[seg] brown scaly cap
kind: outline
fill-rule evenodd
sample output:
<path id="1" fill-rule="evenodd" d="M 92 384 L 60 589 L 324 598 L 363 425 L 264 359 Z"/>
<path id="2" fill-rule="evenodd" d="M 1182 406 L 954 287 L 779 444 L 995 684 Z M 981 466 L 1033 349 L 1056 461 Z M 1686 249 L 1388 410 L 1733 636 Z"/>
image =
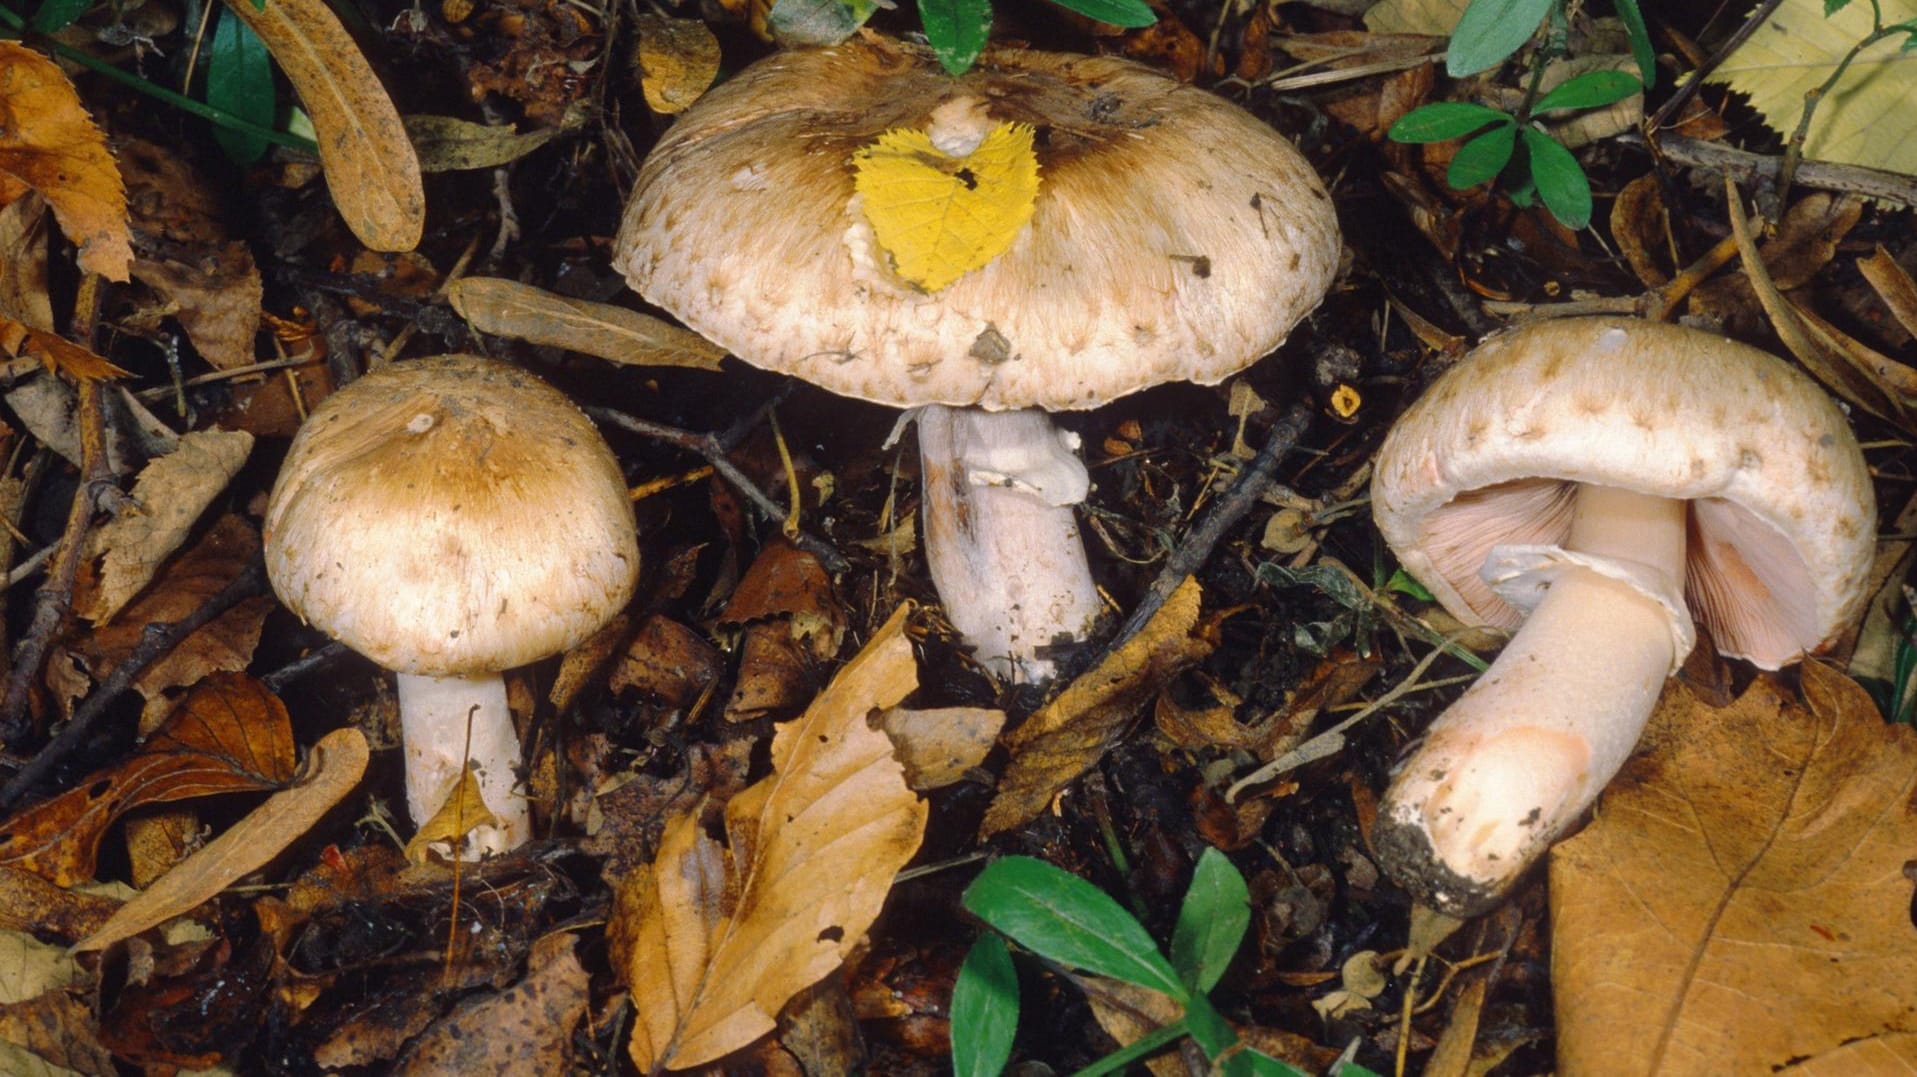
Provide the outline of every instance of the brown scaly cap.
<path id="1" fill-rule="evenodd" d="M 1699 330 L 1624 318 L 1568 318 L 1534 323 L 1490 339 L 1438 379 L 1394 426 L 1379 453 L 1372 491 L 1375 522 L 1403 563 L 1456 617 L 1512 629 L 1522 617 L 1488 589 L 1476 574 L 1494 544 L 1561 543 L 1569 530 L 1572 483 L 1608 485 L 1691 502 L 1686 601 L 1725 653 L 1773 669 L 1815 649 L 1855 617 L 1874 550 L 1875 501 L 1866 464 L 1842 412 L 1808 377 L 1763 351 Z"/>
<path id="2" fill-rule="evenodd" d="M 892 405 L 1087 408 L 1163 381 L 1218 382 L 1273 350 L 1329 288 L 1341 244 L 1329 195 L 1303 156 L 1270 127 L 1225 100 L 1124 60 L 995 47 L 964 77 L 947 76 L 927 50 L 868 35 L 836 47 L 782 52 L 759 62 L 705 96 L 670 129 L 641 169 L 617 240 L 614 261 L 639 293 L 748 362 L 799 377 L 844 395 Z M 893 127 L 928 127 L 938 106 L 965 97 L 981 103 L 989 120 L 1031 123 L 1036 130 L 1040 188 L 1034 215 L 1005 253 L 933 295 L 895 276 L 854 199 L 852 154 Z"/>
<path id="3" fill-rule="evenodd" d="M 633 518 L 619 466 L 596 428 L 567 397 L 520 368 L 468 355 L 401 362 L 369 374 L 327 399 L 299 429 L 273 490 L 265 517 L 266 568 L 283 603 L 308 621 L 389 670 L 433 676 L 470 675 L 515 667 L 567 648 L 592 632 L 629 600 L 640 565 Z"/>

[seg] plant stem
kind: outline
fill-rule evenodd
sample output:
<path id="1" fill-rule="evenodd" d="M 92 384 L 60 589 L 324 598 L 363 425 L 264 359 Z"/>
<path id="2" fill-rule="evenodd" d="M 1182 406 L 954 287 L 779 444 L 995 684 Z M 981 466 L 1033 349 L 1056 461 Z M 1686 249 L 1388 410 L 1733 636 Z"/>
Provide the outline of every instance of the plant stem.
<path id="1" fill-rule="evenodd" d="M 250 135 L 281 146 L 309 153 L 317 153 L 317 145 L 309 139 L 264 127 L 202 102 L 167 89 L 57 41 L 34 35 L 33 44 L 154 98 L 220 126 Z M 25 20 L 9 8 L 0 5 L 0 24 L 23 40 L 27 37 Z"/>

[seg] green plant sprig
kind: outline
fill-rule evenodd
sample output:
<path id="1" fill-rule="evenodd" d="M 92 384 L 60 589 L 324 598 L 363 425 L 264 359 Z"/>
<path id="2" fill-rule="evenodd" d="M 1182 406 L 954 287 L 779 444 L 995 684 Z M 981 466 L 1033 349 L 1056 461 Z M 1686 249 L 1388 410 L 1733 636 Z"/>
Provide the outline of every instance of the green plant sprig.
<path id="1" fill-rule="evenodd" d="M 1565 0 L 1473 0 L 1464 11 L 1447 47 L 1446 72 L 1456 78 L 1476 74 L 1503 63 L 1535 37 L 1541 26 L 1548 25 L 1546 42 L 1533 58 L 1525 98 L 1516 113 L 1476 103 L 1444 102 L 1422 106 L 1402 116 L 1386 134 L 1391 140 L 1404 143 L 1430 143 L 1465 138 L 1447 170 L 1446 183 L 1455 190 L 1464 190 L 1506 175 L 1510 197 L 1523 206 L 1535 195 L 1562 224 L 1579 230 L 1589 225 L 1593 203 L 1588 178 L 1572 152 L 1533 121 L 1542 114 L 1605 107 L 1650 87 L 1655 79 L 1655 58 L 1637 0 L 1616 0 L 1639 74 L 1616 71 L 1593 71 L 1571 78 L 1547 92 L 1540 93 L 1543 71 L 1550 61 L 1565 54 L 1568 35 Z"/>
<path id="2" fill-rule="evenodd" d="M 979 937 L 961 967 L 950 1008 L 954 1068 L 959 1077 L 989 1077 L 1002 1071 L 1011 1055 L 1020 1007 L 1016 975 L 1005 938 L 1048 961 L 1161 992 L 1183 1008 L 1184 1015 L 1079 1071 L 1078 1077 L 1094 1077 L 1119 1071 L 1188 1035 L 1226 1077 L 1306 1077 L 1297 1068 L 1241 1044 L 1236 1033 L 1207 997 L 1223 976 L 1250 925 L 1250 897 L 1244 878 L 1221 852 L 1208 848 L 1198 861 L 1174 928 L 1169 961 L 1137 919 L 1097 887 L 1044 861 L 1024 856 L 1003 857 L 990 865 L 965 889 L 963 905 L 996 931 Z M 1377 1077 L 1361 1067 L 1344 1065 L 1340 1077 Z"/>

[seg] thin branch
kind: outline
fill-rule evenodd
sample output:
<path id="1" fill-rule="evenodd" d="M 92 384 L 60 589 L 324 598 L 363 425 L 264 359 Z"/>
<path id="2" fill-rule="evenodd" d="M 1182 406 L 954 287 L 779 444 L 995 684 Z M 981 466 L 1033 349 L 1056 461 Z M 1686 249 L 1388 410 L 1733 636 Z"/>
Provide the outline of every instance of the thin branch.
<path id="1" fill-rule="evenodd" d="M 1797 184 L 1818 189 L 1852 193 L 1909 206 L 1917 206 L 1917 177 L 1868 167 L 1812 160 L 1800 164 L 1793 181 Z M 1743 184 L 1777 181 L 1781 168 L 1781 158 L 1754 153 L 1711 142 L 1673 136 L 1657 138 L 1655 149 L 1665 158 L 1679 165 L 1710 169 L 1729 174 Z M 1643 144 L 1642 135 L 1625 135 L 1620 140 Z"/>
<path id="2" fill-rule="evenodd" d="M 1771 15 L 1781 4 L 1783 0 L 1763 0 L 1731 37 L 1711 56 L 1678 89 L 1642 126 L 1642 130 L 1654 134 L 1662 130 L 1665 126 L 1699 90 L 1707 77 L 1746 41 Z M 1655 143 L 1661 147 L 1665 140 L 1659 137 Z"/>

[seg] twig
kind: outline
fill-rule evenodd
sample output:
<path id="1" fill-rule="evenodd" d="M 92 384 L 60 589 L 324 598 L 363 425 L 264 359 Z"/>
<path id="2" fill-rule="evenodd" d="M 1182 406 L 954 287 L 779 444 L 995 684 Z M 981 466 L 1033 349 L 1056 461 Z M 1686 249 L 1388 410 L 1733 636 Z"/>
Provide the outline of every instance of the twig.
<path id="1" fill-rule="evenodd" d="M 1873 14 L 1873 29 L 1845 54 L 1823 83 L 1806 92 L 1799 120 L 1786 145 L 1775 190 L 1765 214 L 1766 220 L 1773 223 L 1781 219 L 1787 202 L 1789 190 L 1801 163 L 1804 145 L 1815 113 L 1820 103 L 1835 87 L 1859 55 L 1868 48 L 1889 37 L 1906 31 L 1902 26 L 1884 27 L 1880 4 L 1875 0 L 1871 0 L 1870 6 Z"/>
<path id="2" fill-rule="evenodd" d="M 256 556 L 244 571 L 185 618 L 171 623 L 150 623 L 143 631 L 138 644 L 89 694 L 58 734 L 0 788 L 0 812 L 12 808 L 50 771 L 85 742 L 111 705 L 148 666 L 173 650 L 184 639 L 236 605 L 265 590 L 264 560 Z"/>
<path id="3" fill-rule="evenodd" d="M 1917 177 L 1868 167 L 1812 160 L 1801 162 L 1792 182 L 1817 189 L 1852 193 L 1909 206 L 1917 206 Z M 1653 149 L 1670 161 L 1686 166 L 1712 169 L 1730 174 L 1742 183 L 1777 182 L 1782 165 L 1781 157 L 1763 155 L 1711 142 L 1674 136 L 1660 136 Z M 1643 136 L 1632 134 L 1619 137 L 1623 142 L 1644 144 Z"/>
<path id="4" fill-rule="evenodd" d="M 1763 0 L 1731 37 L 1703 64 L 1678 89 L 1642 126 L 1643 130 L 1654 133 L 1663 129 L 1666 124 L 1699 90 L 1707 77 L 1769 19 L 1783 0 Z M 1664 140 L 1659 138 L 1656 145 L 1663 146 Z"/>
<path id="5" fill-rule="evenodd" d="M 721 437 L 710 433 L 700 434 L 633 416 L 605 407 L 589 406 L 584 409 L 593 418 L 631 432 L 675 445 L 704 457 L 720 475 L 770 518 L 782 521 L 788 519 L 788 509 L 762 490 L 730 461 Z M 816 557 L 831 572 L 842 572 L 850 567 L 849 562 L 829 542 L 800 529 L 790 537 L 795 545 Z"/>
<path id="6" fill-rule="evenodd" d="M 0 742 L 13 747 L 27 736 L 29 724 L 27 713 L 29 692 L 40 671 L 53 638 L 70 612 L 74 587 L 98 502 L 109 489 L 118 492 L 105 449 L 104 418 L 97 381 L 81 380 L 76 395 L 76 419 L 81 433 L 83 480 L 75 490 L 56 556 L 36 595 L 36 604 L 29 624 L 15 648 L 4 697 L 0 697 Z"/>
<path id="7" fill-rule="evenodd" d="M 1172 552 L 1157 577 L 1107 647 L 1116 648 L 1138 633 L 1186 577 L 1196 571 L 1209 558 L 1215 545 L 1250 509 L 1260 496 L 1274 484 L 1278 465 L 1294 447 L 1310 421 L 1310 410 L 1302 405 L 1293 405 L 1278 419 L 1254 460 Z"/>
<path id="8" fill-rule="evenodd" d="M 351 649 L 334 640 L 264 675 L 261 679 L 262 684 L 271 692 L 277 695 L 290 683 L 325 665 L 330 663 L 349 653 Z"/>

